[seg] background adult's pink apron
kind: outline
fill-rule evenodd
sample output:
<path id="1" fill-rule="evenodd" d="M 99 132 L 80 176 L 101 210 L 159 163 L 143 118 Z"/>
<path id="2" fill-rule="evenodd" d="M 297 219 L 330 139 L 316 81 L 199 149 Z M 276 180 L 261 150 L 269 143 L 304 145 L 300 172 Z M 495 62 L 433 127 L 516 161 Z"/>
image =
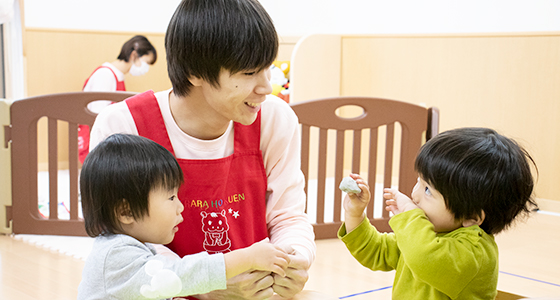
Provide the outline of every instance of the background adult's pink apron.
<path id="1" fill-rule="evenodd" d="M 90 130 L 88 125 L 79 124 L 78 129 L 78 146 L 79 162 L 83 163 L 89 151 Z M 125 85 L 124 81 L 119 81 L 117 76 L 113 70 L 109 67 L 105 66 L 101 66 L 96 68 L 92 74 L 88 78 L 85 82 L 83 88 L 85 88 L 91 77 L 95 72 L 101 68 L 106 68 L 110 70 L 113 74 L 115 78 L 116 82 L 116 91 L 126 91 Z"/>

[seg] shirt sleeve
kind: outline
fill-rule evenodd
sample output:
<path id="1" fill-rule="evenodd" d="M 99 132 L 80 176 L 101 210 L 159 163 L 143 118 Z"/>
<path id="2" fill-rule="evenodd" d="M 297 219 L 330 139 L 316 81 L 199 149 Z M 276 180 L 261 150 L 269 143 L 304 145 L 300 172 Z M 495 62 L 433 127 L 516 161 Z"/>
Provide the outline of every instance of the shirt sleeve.
<path id="1" fill-rule="evenodd" d="M 108 253 L 104 262 L 104 287 L 108 295 L 117 299 L 159 299 L 190 295 L 207 293 L 214 290 L 226 288 L 226 280 L 225 265 L 223 254 L 210 255 L 205 252 L 186 256 L 181 259 L 170 259 L 161 255 L 154 255 L 141 247 L 127 245 L 114 247 Z"/>
<path id="2" fill-rule="evenodd" d="M 125 101 L 122 101 L 111 105 L 102 110 L 97 116 L 90 132 L 90 152 L 102 141 L 109 136 L 116 133 L 124 133 L 138 135 L 138 132 L 131 114 Z"/>
<path id="3" fill-rule="evenodd" d="M 86 85 L 84 86 L 83 91 L 102 91 L 107 92 L 116 91 L 117 85 L 114 73 L 108 68 L 104 67 L 97 70 L 90 76 L 88 81 Z"/>
<path id="4" fill-rule="evenodd" d="M 298 120 L 296 115 L 286 102 L 274 96 L 269 96 L 263 105 L 261 121 L 261 148 L 268 181 L 267 192 L 267 206 L 266 217 L 272 243 L 279 245 L 290 245 L 296 250 L 305 256 L 311 264 L 315 257 L 316 248 L 314 240 L 313 228 L 305 212 L 306 198 L 304 190 L 304 176 L 301 170 L 301 163 L 300 159 L 301 145 Z"/>
<path id="5" fill-rule="evenodd" d="M 391 233 L 379 233 L 366 217 L 355 229 L 347 234 L 344 222 L 338 232 L 338 236 L 344 243 L 354 258 L 364 266 L 375 271 L 388 271 L 396 269 L 401 254 L 398 248 L 395 234 Z"/>
<path id="6" fill-rule="evenodd" d="M 424 282 L 454 299 L 473 279 L 480 271 L 485 255 L 483 247 L 479 247 L 480 231 L 465 229 L 461 228 L 445 235 L 437 234 L 423 211 L 419 209 L 414 209 L 397 215 L 390 220 L 391 227 L 394 231 L 399 248 L 407 264 L 416 279 Z"/>
<path id="7" fill-rule="evenodd" d="M 90 92 L 98 91 L 99 92 L 115 92 L 117 88 L 117 84 L 114 73 L 108 68 L 98 68 L 90 77 L 83 89 L 83 91 Z M 112 101 L 104 100 L 99 100 L 91 102 L 87 105 L 88 109 L 94 113 L 100 113 L 101 111 L 112 103 Z"/>

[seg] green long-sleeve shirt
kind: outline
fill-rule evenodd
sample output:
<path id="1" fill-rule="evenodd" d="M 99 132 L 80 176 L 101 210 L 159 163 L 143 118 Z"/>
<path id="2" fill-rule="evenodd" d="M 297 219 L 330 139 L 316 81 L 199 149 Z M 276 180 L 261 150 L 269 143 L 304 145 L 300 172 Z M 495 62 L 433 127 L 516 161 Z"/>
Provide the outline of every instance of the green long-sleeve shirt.
<path id="1" fill-rule="evenodd" d="M 416 209 L 393 216 L 389 223 L 394 233 L 380 233 L 365 218 L 359 226 L 348 234 L 344 223 L 339 230 L 338 236 L 344 242 L 351 253 L 361 264 L 370 269 L 383 271 L 396 270 L 392 295 L 392 299 L 469 299 L 495 299 L 497 292 L 498 268 L 498 249 L 493 236 L 487 234 L 477 226 L 463 227 L 448 233 L 436 233 L 433 227 L 422 210 Z"/>

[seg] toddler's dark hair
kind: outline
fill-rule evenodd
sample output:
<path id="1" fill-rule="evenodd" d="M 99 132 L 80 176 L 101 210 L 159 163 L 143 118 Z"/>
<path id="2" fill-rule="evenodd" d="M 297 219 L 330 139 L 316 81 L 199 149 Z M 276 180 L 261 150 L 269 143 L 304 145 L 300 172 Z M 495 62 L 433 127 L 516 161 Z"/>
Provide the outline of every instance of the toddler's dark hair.
<path id="1" fill-rule="evenodd" d="M 80 187 L 82 206 L 87 235 L 94 237 L 103 234 L 120 232 L 122 228 L 117 215 L 123 205 L 127 205 L 134 219 L 140 220 L 149 213 L 149 194 L 153 189 L 162 188 L 171 190 L 179 187 L 183 181 L 183 173 L 174 156 L 166 149 L 155 142 L 140 136 L 124 134 L 115 134 L 108 137 L 91 151 L 84 162 L 80 176 Z"/>
<path id="2" fill-rule="evenodd" d="M 420 177 L 441 193 L 445 200 L 447 208 L 452 212 L 457 220 L 472 218 L 480 216 L 484 210 L 485 218 L 480 227 L 489 234 L 496 234 L 508 227 L 520 213 L 528 213 L 536 204 L 533 198 L 534 181 L 530 165 L 536 166 L 530 155 L 512 139 L 507 138 L 488 128 L 461 128 L 443 132 L 431 139 L 421 148 L 416 160 L 415 168 Z"/>

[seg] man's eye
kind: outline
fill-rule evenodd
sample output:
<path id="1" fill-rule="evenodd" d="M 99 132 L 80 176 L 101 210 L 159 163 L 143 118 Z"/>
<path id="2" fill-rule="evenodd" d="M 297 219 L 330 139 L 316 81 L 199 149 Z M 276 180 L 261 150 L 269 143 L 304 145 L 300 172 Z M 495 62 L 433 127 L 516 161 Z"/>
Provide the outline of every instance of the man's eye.
<path id="1" fill-rule="evenodd" d="M 245 72 L 244 75 L 251 76 L 255 74 L 257 72 Z"/>
<path id="2" fill-rule="evenodd" d="M 174 195 L 170 197 L 169 200 L 173 201 L 177 198 L 176 195 Z"/>
<path id="3" fill-rule="evenodd" d="M 431 196 L 432 195 L 430 190 L 429 187 L 425 187 L 425 194 L 429 196 Z"/>

